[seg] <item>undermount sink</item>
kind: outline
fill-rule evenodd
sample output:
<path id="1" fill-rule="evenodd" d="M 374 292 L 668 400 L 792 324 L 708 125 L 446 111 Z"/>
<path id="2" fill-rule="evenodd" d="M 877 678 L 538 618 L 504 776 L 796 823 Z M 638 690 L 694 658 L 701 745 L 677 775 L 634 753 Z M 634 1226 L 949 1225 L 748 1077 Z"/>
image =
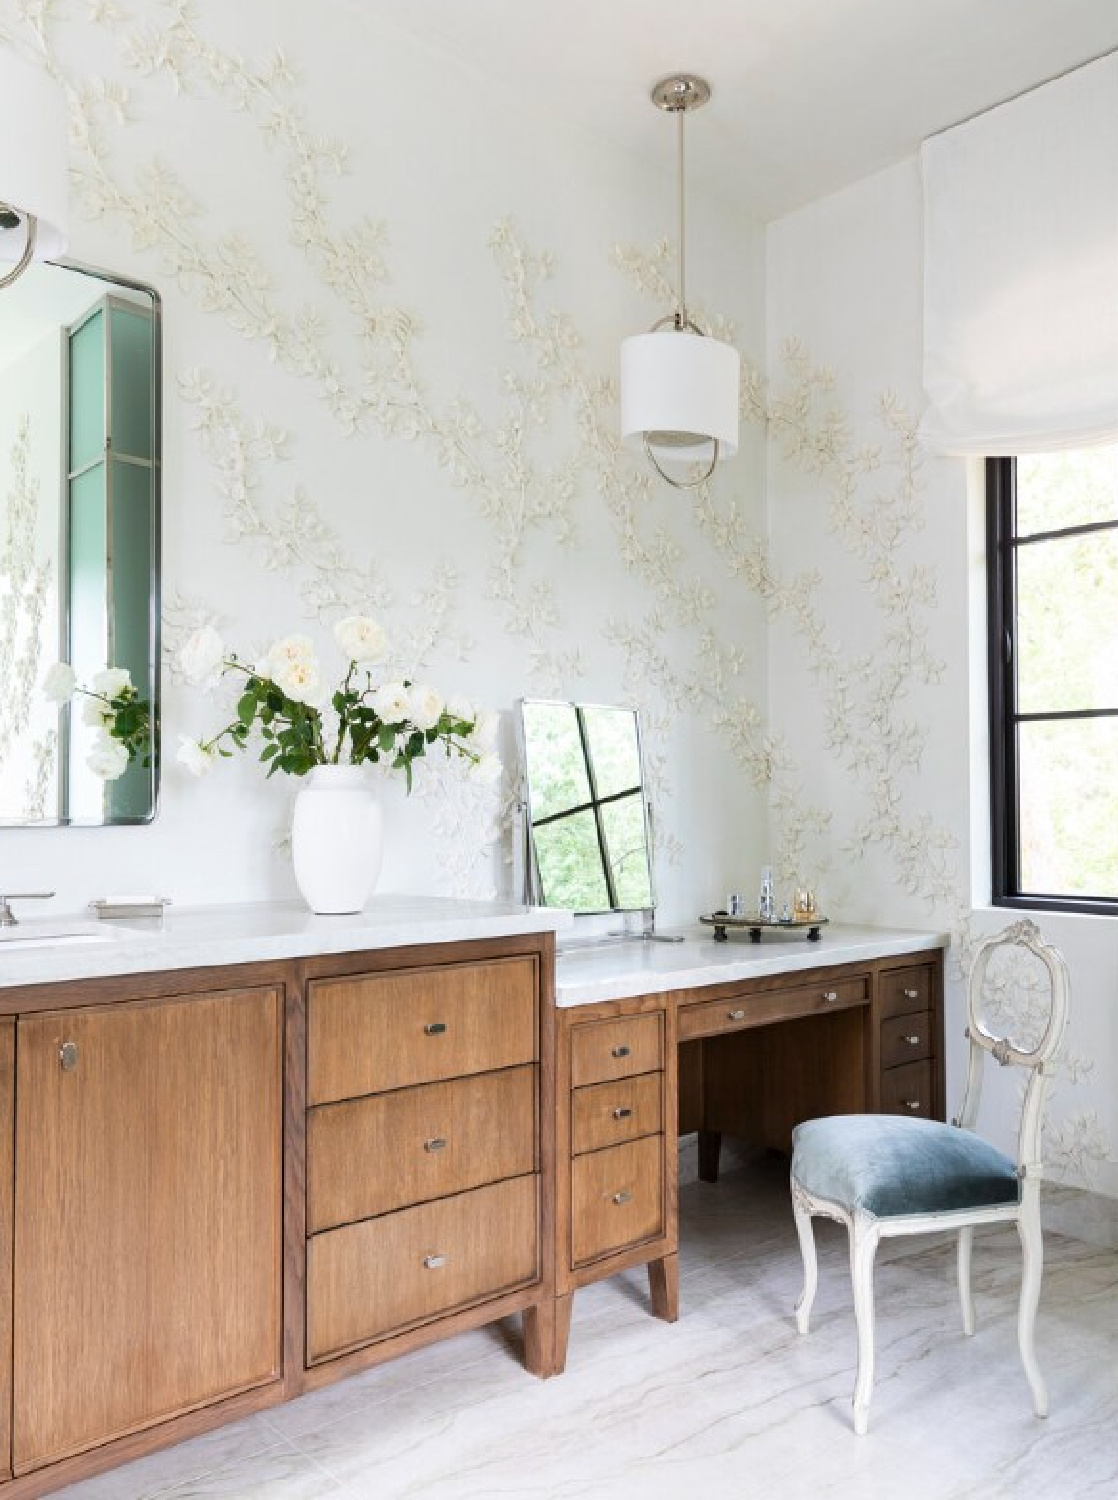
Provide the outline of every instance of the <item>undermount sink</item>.
<path id="1" fill-rule="evenodd" d="M 87 922 L 76 921 L 68 923 L 49 923 L 33 922 L 21 923 L 14 927 L 0 928 L 0 954 L 7 948 L 22 951 L 34 948 L 49 948 L 110 942 L 122 936 L 121 932 L 100 927 Z"/>

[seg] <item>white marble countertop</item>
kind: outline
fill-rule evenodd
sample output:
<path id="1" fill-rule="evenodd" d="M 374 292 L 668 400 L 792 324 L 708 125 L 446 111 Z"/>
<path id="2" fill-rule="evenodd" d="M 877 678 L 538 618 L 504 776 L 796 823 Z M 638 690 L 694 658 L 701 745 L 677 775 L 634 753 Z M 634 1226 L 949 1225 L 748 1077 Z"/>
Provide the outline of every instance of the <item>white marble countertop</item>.
<path id="1" fill-rule="evenodd" d="M 711 928 L 698 926 L 675 929 L 684 941 L 671 943 L 635 940 L 563 950 L 561 937 L 557 966 L 557 1004 L 564 1007 L 680 989 L 694 988 L 830 965 L 899 956 L 931 948 L 947 948 L 950 937 L 945 933 L 888 928 L 828 925 L 817 942 L 808 942 L 802 933 L 765 932 L 760 943 L 753 943 L 745 933 L 730 936 L 725 942 L 714 941 Z"/>
<path id="2" fill-rule="evenodd" d="M 156 919 L 91 920 L 87 915 L 25 918 L 14 928 L 0 929 L 0 988 L 106 976 L 272 960 L 562 930 L 573 922 L 569 912 L 512 903 L 394 895 L 374 896 L 362 913 L 344 916 L 314 916 L 300 901 L 168 909 L 162 924 Z"/>

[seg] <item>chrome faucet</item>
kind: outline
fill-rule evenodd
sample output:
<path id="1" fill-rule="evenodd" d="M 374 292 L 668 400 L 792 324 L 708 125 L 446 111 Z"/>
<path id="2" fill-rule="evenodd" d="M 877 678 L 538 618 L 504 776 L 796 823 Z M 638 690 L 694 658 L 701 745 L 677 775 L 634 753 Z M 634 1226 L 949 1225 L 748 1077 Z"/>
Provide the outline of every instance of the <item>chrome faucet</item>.
<path id="1" fill-rule="evenodd" d="M 12 911 L 9 903 L 14 900 L 27 900 L 36 899 L 43 900 L 52 898 L 56 893 L 52 891 L 30 893 L 24 892 L 0 893 L 0 928 L 18 925 L 18 920 Z"/>

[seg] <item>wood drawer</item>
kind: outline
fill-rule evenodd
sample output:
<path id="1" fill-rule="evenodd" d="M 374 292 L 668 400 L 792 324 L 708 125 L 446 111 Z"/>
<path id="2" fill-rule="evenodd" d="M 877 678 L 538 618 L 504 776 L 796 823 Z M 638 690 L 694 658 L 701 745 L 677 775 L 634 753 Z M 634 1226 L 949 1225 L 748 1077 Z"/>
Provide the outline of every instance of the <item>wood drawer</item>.
<path id="1" fill-rule="evenodd" d="M 930 1057 L 933 1051 L 932 1028 L 932 1013 L 926 1011 L 896 1017 L 882 1022 L 880 1030 L 880 1048 L 881 1068 L 886 1069 L 906 1065 L 912 1062 Z"/>
<path id="2" fill-rule="evenodd" d="M 538 1165 L 536 1118 L 536 1068 L 530 1065 L 316 1107 L 309 1112 L 307 1146 L 307 1233 L 311 1233 L 535 1171 Z"/>
<path id="3" fill-rule="evenodd" d="M 308 1102 L 312 1105 L 531 1062 L 537 1058 L 537 960 L 533 957 L 516 958 L 315 981 L 308 986 Z"/>
<path id="4" fill-rule="evenodd" d="M 929 1009 L 932 1004 L 933 970 L 932 965 L 922 965 L 887 971 L 880 976 L 881 1016 L 885 1018 Z"/>
<path id="5" fill-rule="evenodd" d="M 774 1021 L 790 1020 L 867 1004 L 869 999 L 869 975 L 857 975 L 850 978 L 820 980 L 816 983 L 681 1007 L 679 1011 L 679 1037 L 681 1041 L 764 1025 Z"/>
<path id="6" fill-rule="evenodd" d="M 659 1236 L 664 1230 L 662 1178 L 663 1136 L 657 1135 L 574 1158 L 572 1165 L 572 1264 L 579 1265 L 625 1247 Z"/>
<path id="7" fill-rule="evenodd" d="M 649 1072 L 663 1067 L 663 1016 L 658 1013 L 575 1025 L 571 1032 L 571 1085 L 575 1087 Z"/>
<path id="8" fill-rule="evenodd" d="M 663 1076 L 659 1071 L 573 1090 L 571 1101 L 571 1151 L 576 1155 L 660 1132 L 662 1128 L 662 1112 L 661 1103 Z"/>
<path id="9" fill-rule="evenodd" d="M 532 1282 L 539 1275 L 538 1232 L 538 1177 L 528 1175 L 327 1232 L 309 1240 L 307 1276 L 307 1361 L 312 1364 L 416 1323 Z"/>
<path id="10" fill-rule="evenodd" d="M 883 1113 L 895 1113 L 930 1118 L 932 1114 L 933 1092 L 933 1066 L 930 1059 L 888 1069 L 883 1072 L 881 1078 L 881 1108 Z"/>

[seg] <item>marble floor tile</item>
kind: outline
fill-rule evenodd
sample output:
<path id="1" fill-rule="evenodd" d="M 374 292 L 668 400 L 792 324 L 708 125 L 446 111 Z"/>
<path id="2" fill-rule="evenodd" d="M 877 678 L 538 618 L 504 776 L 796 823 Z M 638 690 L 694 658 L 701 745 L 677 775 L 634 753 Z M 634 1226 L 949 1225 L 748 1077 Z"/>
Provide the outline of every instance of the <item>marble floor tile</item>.
<path id="1" fill-rule="evenodd" d="M 718 1500 L 1044 1500 L 1116 1500 L 1118 1487 L 1118 1252 L 1050 1231 L 1037 1349 L 1051 1392 L 1051 1417 L 1037 1420 L 1015 1346 L 1020 1250 L 1013 1229 L 976 1236 L 973 1273 L 978 1327 L 972 1339 L 962 1335 L 951 1244 L 933 1237 L 884 1243 L 876 1272 L 877 1370 L 868 1437 L 856 1438 L 850 1425 L 855 1335 L 844 1230 L 817 1220 L 821 1281 L 809 1336 L 798 1336 L 792 1312 L 802 1276 L 783 1162 L 763 1157 L 742 1164 L 731 1160 L 718 1185 L 688 1182 L 681 1189 L 681 1320 L 669 1326 L 649 1316 L 646 1273 L 637 1268 L 576 1295 L 567 1372 L 547 1383 L 531 1379 L 519 1365 L 520 1329 L 516 1319 L 436 1345 L 63 1493 L 72 1500 L 300 1500 L 319 1495 L 357 1500 Z"/>

